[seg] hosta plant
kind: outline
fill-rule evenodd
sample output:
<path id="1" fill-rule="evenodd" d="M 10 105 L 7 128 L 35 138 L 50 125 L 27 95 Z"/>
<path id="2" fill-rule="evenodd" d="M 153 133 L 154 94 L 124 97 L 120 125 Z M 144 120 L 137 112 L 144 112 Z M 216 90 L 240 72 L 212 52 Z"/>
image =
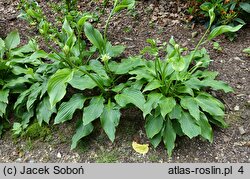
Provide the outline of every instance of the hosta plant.
<path id="1" fill-rule="evenodd" d="M 131 78 L 140 81 L 143 85 L 141 89 L 146 99 L 142 109 L 143 115 L 146 120 L 145 128 L 147 136 L 154 147 L 157 147 L 162 140 L 170 156 L 175 146 L 176 136 L 186 136 L 190 138 L 200 136 L 212 142 L 213 138 L 211 123 L 221 127 L 227 126 L 224 120 L 224 104 L 214 97 L 208 92 L 211 90 L 221 90 L 225 92 L 231 92 L 234 90 L 224 82 L 215 79 L 219 73 L 207 70 L 207 68 L 211 60 L 205 48 L 199 49 L 200 45 L 209 40 L 224 32 L 233 31 L 238 30 L 228 26 L 221 26 L 214 29 L 207 35 L 214 19 L 213 9 L 209 10 L 210 18 L 210 23 L 209 28 L 199 42 L 194 50 L 186 55 L 182 55 L 186 49 L 180 47 L 173 38 L 170 39 L 169 44 L 158 47 L 155 41 L 151 39 L 148 40 L 149 46 L 142 51 L 143 54 L 148 53 L 153 59 L 146 62 L 144 66 L 141 66 L 128 73 L 135 76 Z M 161 58 L 162 51 L 165 52 L 165 56 Z M 237 26 L 238 29 L 242 26 Z"/>
<path id="2" fill-rule="evenodd" d="M 48 56 L 52 63 L 58 62 L 61 66 L 57 66 L 57 70 L 49 79 L 47 86 L 47 92 L 50 98 L 46 98 L 46 102 L 42 103 L 44 109 L 49 106 L 53 109 L 58 109 L 54 122 L 56 124 L 62 123 L 72 119 L 76 110 L 80 110 L 82 114 L 78 123 L 76 133 L 73 137 L 71 148 L 75 148 L 78 141 L 83 137 L 91 133 L 94 129 L 93 122 L 100 118 L 101 125 L 112 142 L 115 137 L 115 129 L 119 123 L 120 115 L 120 109 L 130 103 L 134 104 L 140 108 L 143 104 L 144 98 L 142 94 L 138 89 L 140 84 L 135 85 L 131 87 L 132 82 L 128 81 L 127 77 L 122 76 L 140 64 L 136 57 L 123 60 L 119 63 L 113 61 L 113 58 L 117 57 L 125 50 L 124 46 L 114 46 L 107 40 L 107 31 L 110 20 L 114 14 L 124 9 L 134 7 L 134 1 L 116 1 L 112 10 L 106 22 L 104 36 L 86 20 L 93 18 L 90 14 L 86 14 L 78 19 L 70 19 L 66 16 L 61 31 L 55 30 L 51 23 L 47 21 L 45 17 L 38 19 L 28 11 L 35 12 L 35 9 L 27 9 L 25 15 L 36 21 L 40 32 L 44 38 L 47 45 L 52 51 Z M 44 114 L 38 116 L 41 124 L 44 120 L 47 124 L 51 116 L 46 115 L 46 110 L 40 110 Z M 57 43 L 51 46 L 51 41 Z M 89 42 L 83 38 L 84 35 Z M 54 45 L 59 46 L 55 49 Z M 69 89 L 72 91 L 70 94 Z M 54 112 L 54 110 L 49 111 Z"/>
<path id="3" fill-rule="evenodd" d="M 42 67 L 43 61 L 40 59 L 45 56 L 46 53 L 38 48 L 38 46 L 34 40 L 30 40 L 28 44 L 20 46 L 20 37 L 18 31 L 12 31 L 4 40 L 0 38 L 0 102 L 1 108 L 0 115 L 2 119 L 0 123 L 2 130 L 4 122 L 7 122 L 8 117 L 6 113 L 7 108 L 13 110 L 15 109 L 16 116 L 17 120 L 16 122 L 20 121 L 20 123 L 16 123 L 15 127 L 19 126 L 18 130 L 22 127 L 26 128 L 30 119 L 34 114 L 33 108 L 33 104 L 35 100 L 35 97 L 39 95 L 39 90 L 42 91 L 42 85 L 46 80 L 40 75 L 36 72 L 37 69 Z M 21 111 L 20 106 L 26 106 L 26 109 Z M 46 85 L 43 85 L 43 91 L 46 92 Z M 17 101 L 13 107 L 13 102 L 17 97 Z M 25 96 L 27 99 L 24 101 Z M 9 101 L 11 97 L 12 101 Z"/>
<path id="4" fill-rule="evenodd" d="M 88 60 L 87 63 L 82 64 L 82 63 L 77 64 L 72 61 L 65 61 L 66 66 L 57 70 L 55 74 L 49 79 L 47 91 L 49 95 L 49 99 L 51 107 L 55 107 L 57 103 L 60 103 L 55 120 L 55 124 L 63 123 L 72 119 L 74 114 L 77 109 L 81 111 L 82 115 L 79 120 L 76 132 L 72 139 L 72 149 L 76 147 L 78 141 L 82 138 L 90 134 L 94 130 L 93 122 L 99 119 L 104 130 L 112 142 L 115 138 L 115 130 L 119 123 L 121 113 L 120 110 L 129 104 L 133 104 L 139 108 L 143 106 L 145 100 L 140 90 L 142 84 L 129 81 L 125 75 L 129 75 L 128 71 L 144 64 L 137 57 L 133 57 L 116 62 L 111 59 L 118 56 L 123 52 L 124 48 L 123 46 L 112 46 L 110 42 L 105 39 L 102 34 L 89 23 L 85 21 L 84 30 L 86 36 L 93 46 L 92 48 L 97 49 L 98 58 Z M 67 99 L 67 90 L 70 86 L 75 91 L 73 96 L 66 101 L 60 102 L 66 97 Z"/>

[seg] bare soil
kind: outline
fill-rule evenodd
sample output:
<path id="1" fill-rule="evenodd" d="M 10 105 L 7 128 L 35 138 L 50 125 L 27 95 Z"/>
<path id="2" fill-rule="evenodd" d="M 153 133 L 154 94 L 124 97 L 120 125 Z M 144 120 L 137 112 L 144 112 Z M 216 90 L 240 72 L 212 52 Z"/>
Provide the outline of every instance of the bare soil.
<path id="1" fill-rule="evenodd" d="M 207 44 L 206 47 L 213 61 L 209 69 L 220 73 L 219 78 L 230 84 L 236 91 L 230 94 L 218 93 L 213 93 L 226 104 L 226 115 L 225 119 L 229 126 L 227 129 L 220 129 L 214 126 L 214 141 L 211 143 L 202 140 L 198 137 L 191 140 L 187 138 L 178 138 L 175 149 L 171 158 L 168 157 L 163 145 L 161 145 L 156 149 L 150 148 L 149 152 L 144 156 L 138 154 L 133 150 L 131 145 L 133 140 L 138 140 L 142 143 L 148 143 L 144 129 L 144 122 L 141 113 L 135 109 L 130 109 L 123 112 L 121 122 L 117 132 L 117 137 L 114 143 L 110 142 L 102 130 L 98 130 L 93 134 L 81 141 L 77 149 L 73 151 L 70 150 L 71 138 L 75 129 L 73 123 L 66 123 L 62 125 L 49 127 L 50 135 L 43 139 L 30 140 L 23 138 L 12 138 L 11 131 L 7 131 L 0 140 L 0 162 L 177 162 L 250 162 L 250 58 L 241 51 L 250 45 L 250 29 L 248 25 L 237 33 L 237 37 L 232 43 L 223 36 L 216 39 L 220 44 L 223 49 L 222 53 L 212 48 L 212 43 Z M 195 23 L 194 29 L 192 23 L 185 21 L 189 18 L 185 13 L 186 5 L 185 1 L 181 3 L 178 9 L 174 0 L 159 0 L 158 2 L 151 0 L 144 0 L 137 3 L 136 11 L 132 14 L 128 14 L 124 12 L 114 17 L 110 25 L 110 29 L 108 35 L 113 44 L 123 44 L 127 46 L 124 56 L 135 55 L 139 53 L 142 48 L 146 46 L 146 38 L 152 38 L 157 39 L 159 43 L 167 42 L 172 35 L 181 45 L 193 49 L 206 27 Z M 31 36 L 32 38 L 39 34 L 25 22 L 17 17 L 19 13 L 17 9 L 19 2 L 18 0 L 0 0 L 0 37 L 5 37 L 7 33 L 17 28 L 21 34 L 22 40 L 24 44 Z M 92 11 L 101 6 L 101 1 L 79 0 L 79 8 L 86 11 Z M 100 14 L 100 21 L 97 25 L 101 30 L 107 16 L 107 14 L 111 7 L 108 7 L 103 14 Z M 44 0 L 40 4 L 52 19 L 56 14 L 51 14 Z M 194 32 L 199 35 L 192 37 Z"/>

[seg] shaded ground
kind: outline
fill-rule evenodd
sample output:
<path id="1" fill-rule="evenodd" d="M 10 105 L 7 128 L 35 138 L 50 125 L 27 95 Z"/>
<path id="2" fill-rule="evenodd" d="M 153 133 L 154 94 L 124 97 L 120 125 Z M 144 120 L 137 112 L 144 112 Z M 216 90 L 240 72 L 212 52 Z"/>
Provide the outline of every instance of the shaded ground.
<path id="1" fill-rule="evenodd" d="M 217 70 L 220 74 L 219 78 L 227 82 L 235 89 L 235 93 L 231 94 L 227 94 L 218 93 L 214 94 L 225 103 L 227 115 L 225 119 L 229 125 L 229 128 L 223 129 L 214 128 L 214 142 L 211 144 L 198 138 L 191 140 L 187 138 L 178 138 L 176 146 L 172 158 L 168 158 L 163 144 L 156 149 L 150 147 L 149 153 L 144 156 L 135 153 L 131 147 L 132 141 L 136 139 L 143 143 L 148 143 L 143 127 L 144 122 L 140 113 L 134 109 L 124 111 L 122 117 L 115 142 L 112 144 L 101 130 L 97 130 L 95 133 L 81 141 L 78 148 L 74 151 L 70 151 L 70 141 L 75 129 L 72 123 L 52 127 L 47 129 L 49 134 L 45 139 L 31 140 L 22 138 L 16 139 L 11 136 L 11 131 L 6 132 L 0 142 L 0 162 L 250 162 L 250 58 L 243 54 L 242 50 L 250 45 L 250 30 L 249 26 L 239 31 L 237 39 L 231 43 L 222 36 L 217 39 L 223 49 L 222 53 L 212 49 L 212 44 L 207 44 L 207 48 L 213 60 L 210 70 Z M 136 55 L 146 44 L 145 42 L 147 38 L 158 39 L 159 43 L 166 42 L 172 35 L 181 45 L 192 49 L 204 31 L 204 27 L 198 25 L 192 30 L 192 24 L 185 22 L 186 16 L 184 13 L 185 4 L 181 4 L 181 8 L 176 8 L 176 4 L 172 1 L 160 0 L 157 5 L 151 0 L 138 2 L 136 13 L 126 15 L 125 12 L 114 17 L 111 23 L 110 28 L 109 37 L 114 44 L 118 43 L 125 44 L 127 48 L 125 55 Z M 37 33 L 33 30 L 22 20 L 15 18 L 19 13 L 16 9 L 19 0 L 0 0 L 0 37 L 4 36 L 13 29 L 18 29 L 21 33 L 24 42 L 26 42 L 29 36 L 34 37 Z M 86 10 L 92 10 L 100 5 L 96 1 L 82 0 L 79 7 Z M 101 15 L 101 21 L 97 26 L 101 28 L 106 17 L 105 15 Z M 198 36 L 192 37 L 193 32 L 198 32 Z M 47 7 L 42 3 L 43 9 Z"/>

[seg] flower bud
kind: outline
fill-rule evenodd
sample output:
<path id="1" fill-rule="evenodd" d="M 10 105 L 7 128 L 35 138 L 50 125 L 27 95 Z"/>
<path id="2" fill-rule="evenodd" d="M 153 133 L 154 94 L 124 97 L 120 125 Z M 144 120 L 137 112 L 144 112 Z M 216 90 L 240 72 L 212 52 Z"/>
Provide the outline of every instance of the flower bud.
<path id="1" fill-rule="evenodd" d="M 107 54 L 103 54 L 105 55 L 101 55 L 101 60 L 104 62 L 106 62 L 110 60 L 112 58 Z"/>
<path id="2" fill-rule="evenodd" d="M 67 46 L 66 44 L 63 48 L 63 52 L 66 54 L 68 54 L 70 49 L 69 48 L 68 44 Z"/>
<path id="3" fill-rule="evenodd" d="M 174 48 L 177 50 L 179 50 L 179 47 L 181 47 L 177 44 L 175 44 Z"/>

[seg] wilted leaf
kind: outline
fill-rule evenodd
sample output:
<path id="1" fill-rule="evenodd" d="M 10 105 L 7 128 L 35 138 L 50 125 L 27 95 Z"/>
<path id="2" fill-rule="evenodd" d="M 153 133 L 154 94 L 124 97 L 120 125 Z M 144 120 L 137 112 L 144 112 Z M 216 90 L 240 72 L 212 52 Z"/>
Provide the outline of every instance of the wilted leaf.
<path id="1" fill-rule="evenodd" d="M 145 155 L 149 150 L 149 145 L 147 144 L 138 144 L 137 142 L 133 141 L 132 144 L 133 149 L 138 153 Z"/>

